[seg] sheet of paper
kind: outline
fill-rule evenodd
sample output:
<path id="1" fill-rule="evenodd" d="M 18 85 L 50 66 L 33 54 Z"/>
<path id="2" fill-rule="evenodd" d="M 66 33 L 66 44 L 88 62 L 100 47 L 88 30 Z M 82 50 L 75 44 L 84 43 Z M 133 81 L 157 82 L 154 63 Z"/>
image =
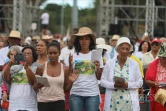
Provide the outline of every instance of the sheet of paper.
<path id="1" fill-rule="evenodd" d="M 114 81 L 117 82 L 125 82 L 125 79 L 121 77 L 115 76 L 114 77 Z"/>
<path id="2" fill-rule="evenodd" d="M 40 83 L 44 85 L 44 87 L 50 87 L 50 85 L 47 78 L 37 75 L 35 75 L 37 82 L 38 83 Z"/>
<path id="3" fill-rule="evenodd" d="M 92 63 L 97 60 L 98 61 L 100 61 L 102 56 L 102 53 L 103 49 L 94 49 L 96 50 L 92 50 L 91 60 L 91 64 Z"/>

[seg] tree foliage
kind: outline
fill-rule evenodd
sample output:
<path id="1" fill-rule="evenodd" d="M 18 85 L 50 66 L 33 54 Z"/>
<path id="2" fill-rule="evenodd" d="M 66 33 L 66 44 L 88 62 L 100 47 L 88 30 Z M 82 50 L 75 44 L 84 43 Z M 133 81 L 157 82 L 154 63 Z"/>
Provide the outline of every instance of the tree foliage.
<path id="1" fill-rule="evenodd" d="M 78 28 L 81 27 L 86 26 L 92 28 L 92 30 L 96 30 L 96 25 L 97 9 L 97 5 L 99 4 L 99 0 L 96 0 L 94 3 L 94 8 L 87 8 L 78 10 Z M 42 10 L 41 11 L 41 15 L 44 12 L 48 12 L 50 16 L 49 30 L 53 33 L 60 33 L 61 17 L 61 7 L 62 7 L 61 5 L 53 4 L 47 4 L 47 6 Z M 69 24 L 73 24 L 71 23 L 72 19 L 71 21 L 72 15 L 72 7 L 68 4 L 64 6 L 64 34 L 65 34 Z"/>

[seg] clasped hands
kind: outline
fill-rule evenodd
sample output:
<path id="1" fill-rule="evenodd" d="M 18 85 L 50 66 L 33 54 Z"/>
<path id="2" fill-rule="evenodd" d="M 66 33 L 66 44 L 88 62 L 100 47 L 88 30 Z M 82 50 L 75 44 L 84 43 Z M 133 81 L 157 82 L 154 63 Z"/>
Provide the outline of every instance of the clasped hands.
<path id="1" fill-rule="evenodd" d="M 117 88 L 127 89 L 128 87 L 128 83 L 126 82 L 120 82 L 116 81 L 114 84 L 114 87 Z"/>

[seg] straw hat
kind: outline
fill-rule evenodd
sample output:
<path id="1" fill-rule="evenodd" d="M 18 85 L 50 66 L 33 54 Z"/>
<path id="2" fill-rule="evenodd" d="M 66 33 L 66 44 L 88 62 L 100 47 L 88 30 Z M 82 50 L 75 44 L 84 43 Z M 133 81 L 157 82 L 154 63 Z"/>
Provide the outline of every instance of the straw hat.
<path id="1" fill-rule="evenodd" d="M 117 40 L 121 37 L 118 35 L 112 35 L 114 36 L 110 39 L 113 40 Z"/>
<path id="2" fill-rule="evenodd" d="M 101 38 L 97 38 L 96 41 L 97 46 L 95 47 L 104 49 L 109 50 L 111 46 L 105 44 L 105 39 Z"/>
<path id="3" fill-rule="evenodd" d="M 13 30 L 9 33 L 11 34 L 7 37 L 12 38 L 16 38 L 21 39 L 20 32 L 19 31 L 15 31 Z"/>
<path id="4" fill-rule="evenodd" d="M 128 43 L 131 47 L 130 46 L 130 51 L 133 51 L 133 47 L 131 43 L 130 42 L 129 38 L 125 37 L 121 37 L 117 42 L 117 44 L 115 48 L 116 52 L 120 44 L 121 45 L 123 43 Z"/>
<path id="5" fill-rule="evenodd" d="M 74 43 L 76 37 L 82 36 L 89 35 L 91 36 L 94 42 L 96 42 L 96 38 L 94 34 L 93 34 L 91 29 L 87 27 L 84 27 L 80 28 L 77 34 L 73 34 L 71 37 L 72 42 Z"/>
<path id="6" fill-rule="evenodd" d="M 33 35 L 32 40 L 36 40 L 36 41 L 40 40 L 40 36 L 34 36 Z"/>
<path id="7" fill-rule="evenodd" d="M 156 94 L 155 96 L 155 100 L 164 106 L 165 106 L 166 100 L 166 90 L 164 89 L 159 89 Z"/>
<path id="8" fill-rule="evenodd" d="M 49 35 L 43 35 L 42 38 L 43 40 L 47 40 L 52 39 Z"/>

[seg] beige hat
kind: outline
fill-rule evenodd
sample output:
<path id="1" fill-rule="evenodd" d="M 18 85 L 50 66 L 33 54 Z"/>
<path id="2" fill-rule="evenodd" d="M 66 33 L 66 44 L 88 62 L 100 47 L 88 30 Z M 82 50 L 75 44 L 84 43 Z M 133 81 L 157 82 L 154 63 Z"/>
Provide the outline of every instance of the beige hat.
<path id="1" fill-rule="evenodd" d="M 13 30 L 9 33 L 11 34 L 7 37 L 12 38 L 16 38 L 21 39 L 20 32 L 19 31 L 15 31 Z"/>
<path id="2" fill-rule="evenodd" d="M 36 41 L 40 40 L 40 36 L 34 36 L 33 35 L 32 40 L 36 40 Z"/>
<path id="3" fill-rule="evenodd" d="M 52 39 L 49 35 L 43 35 L 42 38 L 43 40 L 47 40 Z"/>
<path id="4" fill-rule="evenodd" d="M 112 35 L 114 36 L 110 39 L 113 40 L 117 40 L 121 37 L 118 35 Z"/>
<path id="5" fill-rule="evenodd" d="M 83 27 L 81 28 L 80 28 L 77 34 L 73 34 L 71 37 L 72 42 L 74 43 L 76 37 L 88 35 L 90 35 L 94 41 L 95 43 L 96 41 L 96 36 L 93 34 L 91 29 L 87 27 Z"/>
<path id="6" fill-rule="evenodd" d="M 95 47 L 104 49 L 109 50 L 111 46 L 105 44 L 105 39 L 101 38 L 97 38 L 96 41 L 97 46 Z"/>

